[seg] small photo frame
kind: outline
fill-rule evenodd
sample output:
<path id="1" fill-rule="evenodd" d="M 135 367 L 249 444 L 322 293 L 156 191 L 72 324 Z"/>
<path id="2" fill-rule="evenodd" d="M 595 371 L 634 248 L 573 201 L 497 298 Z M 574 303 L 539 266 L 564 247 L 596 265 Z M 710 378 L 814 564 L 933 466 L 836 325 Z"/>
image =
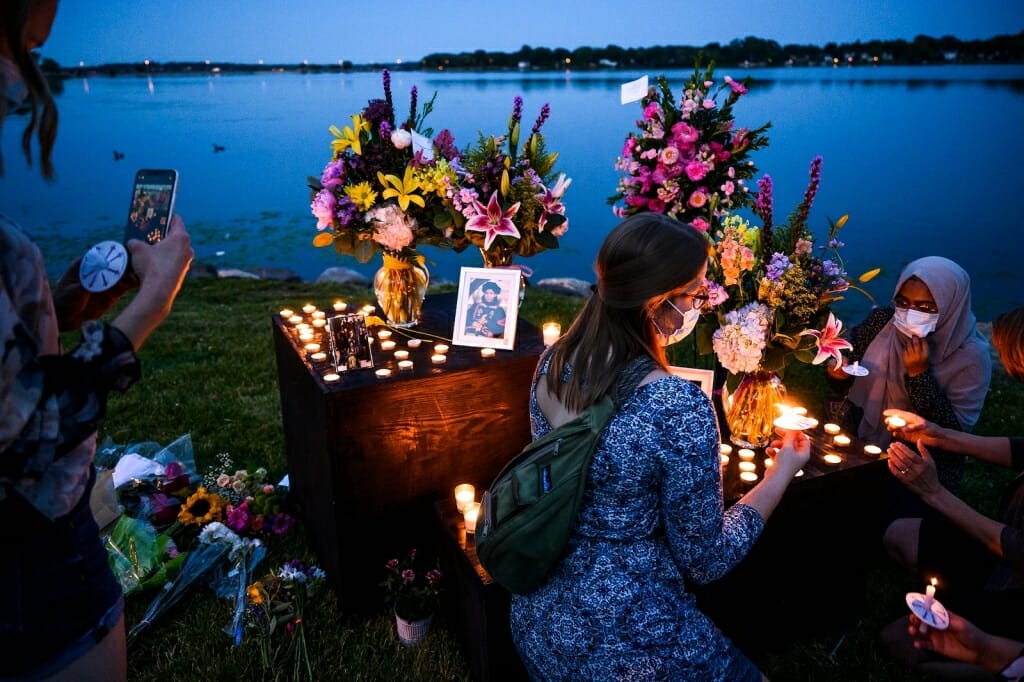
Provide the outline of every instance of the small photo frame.
<path id="1" fill-rule="evenodd" d="M 510 350 L 514 347 L 518 309 L 521 274 L 519 268 L 478 268 L 462 267 L 460 273 L 458 298 L 453 335 L 453 344 L 458 345 Z"/>
<path id="2" fill-rule="evenodd" d="M 698 369 L 674 366 L 670 366 L 669 371 L 671 374 L 693 383 L 701 389 L 709 399 L 712 399 L 713 392 L 714 370 Z"/>
<path id="3" fill-rule="evenodd" d="M 374 366 L 365 318 L 361 313 L 338 315 L 327 319 L 332 360 L 338 373 L 370 368 Z"/>

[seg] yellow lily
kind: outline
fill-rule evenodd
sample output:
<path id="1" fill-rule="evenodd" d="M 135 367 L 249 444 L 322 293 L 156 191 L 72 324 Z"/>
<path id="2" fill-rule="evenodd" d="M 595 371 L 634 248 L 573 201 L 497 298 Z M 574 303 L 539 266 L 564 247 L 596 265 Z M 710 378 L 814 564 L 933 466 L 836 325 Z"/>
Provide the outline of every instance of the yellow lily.
<path id="1" fill-rule="evenodd" d="M 335 137 L 331 144 L 335 154 L 340 153 L 351 147 L 355 154 L 361 155 L 361 141 L 360 134 L 364 132 L 368 133 L 370 129 L 370 123 L 364 120 L 360 114 L 351 116 L 353 127 L 345 126 L 344 130 L 339 130 L 335 125 L 331 125 L 329 130 Z"/>
<path id="2" fill-rule="evenodd" d="M 419 183 L 414 177 L 414 172 L 412 166 L 407 166 L 404 175 L 404 179 L 400 179 L 394 174 L 385 175 L 378 171 L 378 179 L 384 190 L 382 194 L 383 200 L 395 197 L 402 211 L 406 211 L 410 203 L 414 203 L 421 207 L 425 207 L 425 201 L 423 197 L 414 193 L 419 187 Z"/>

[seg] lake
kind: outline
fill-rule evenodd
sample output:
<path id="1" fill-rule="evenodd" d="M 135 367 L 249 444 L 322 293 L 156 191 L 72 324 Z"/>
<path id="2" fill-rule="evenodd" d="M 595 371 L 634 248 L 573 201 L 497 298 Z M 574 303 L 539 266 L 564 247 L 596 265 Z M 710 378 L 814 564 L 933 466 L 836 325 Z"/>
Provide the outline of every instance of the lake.
<path id="1" fill-rule="evenodd" d="M 181 175 L 177 208 L 192 234 L 198 260 L 222 267 L 287 266 L 311 281 L 326 267 L 341 264 L 371 275 L 378 263 L 363 265 L 311 245 L 316 221 L 309 213 L 308 175 L 318 176 L 330 153 L 328 126 L 350 124 L 349 116 L 382 93 L 379 73 L 271 74 L 92 78 L 67 81 L 58 101 L 60 129 L 55 155 L 57 181 L 47 184 L 25 164 L 18 148 L 24 119 L 9 119 L 1 135 L 7 171 L 0 183 L 0 210 L 18 221 L 40 244 L 53 276 L 96 240 L 122 237 L 134 170 L 144 167 L 174 167 Z M 822 184 L 810 221 L 822 237 L 829 219 L 851 214 L 841 235 L 846 268 L 853 276 L 879 265 L 885 272 L 868 287 L 881 302 L 888 301 L 901 265 L 922 255 L 944 255 L 961 263 L 972 275 L 975 312 L 983 320 L 1024 302 L 1024 275 L 1020 266 L 1021 211 L 1015 199 L 1024 186 L 1021 159 L 1024 148 L 1024 66 L 962 66 L 718 69 L 717 77 L 751 75 L 756 82 L 735 108 L 737 126 L 753 127 L 771 120 L 770 147 L 751 156 L 760 170 L 773 176 L 777 222 L 782 222 L 804 193 L 811 158 L 824 156 Z M 460 147 L 476 140 L 477 130 L 496 134 L 504 130 L 515 94 L 525 97 L 524 122 L 531 122 L 545 101 L 553 112 L 545 128 L 549 150 L 560 152 L 558 167 L 574 179 L 566 197 L 570 227 L 560 249 L 519 261 L 532 267 L 537 278 L 567 276 L 593 281 L 593 261 L 602 239 L 617 222 L 605 200 L 616 188 L 615 159 L 640 112 L 640 104 L 619 105 L 619 85 L 644 74 L 636 71 L 607 72 L 483 73 L 393 73 L 396 110 L 404 116 L 410 87 L 418 84 L 421 102 L 438 93 L 428 125 L 452 130 Z M 425 248 L 433 278 L 458 281 L 458 267 L 482 265 L 475 249 L 458 254 Z M 665 72 L 678 93 L 689 71 Z M 868 304 L 854 293 L 857 313 L 847 319 L 860 319 Z"/>

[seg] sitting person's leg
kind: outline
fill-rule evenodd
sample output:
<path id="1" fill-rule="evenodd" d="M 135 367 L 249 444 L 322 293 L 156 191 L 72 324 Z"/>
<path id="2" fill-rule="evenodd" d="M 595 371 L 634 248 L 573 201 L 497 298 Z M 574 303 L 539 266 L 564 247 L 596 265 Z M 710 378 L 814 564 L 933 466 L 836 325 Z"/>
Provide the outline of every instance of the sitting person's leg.
<path id="1" fill-rule="evenodd" d="M 899 564 L 912 571 L 917 571 L 919 538 L 922 519 L 918 518 L 899 518 L 890 523 L 883 536 L 883 546 L 890 557 Z"/>

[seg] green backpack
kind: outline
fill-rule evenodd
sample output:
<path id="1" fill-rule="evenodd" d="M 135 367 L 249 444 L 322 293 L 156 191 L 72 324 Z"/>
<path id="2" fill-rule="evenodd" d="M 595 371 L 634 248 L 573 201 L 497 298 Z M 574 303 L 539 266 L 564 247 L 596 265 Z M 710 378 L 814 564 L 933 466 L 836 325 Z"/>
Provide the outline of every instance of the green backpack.
<path id="1" fill-rule="evenodd" d="M 606 426 L 622 403 L 631 395 L 644 377 L 657 367 L 651 358 L 644 356 L 633 361 L 623 372 L 616 387 L 617 399 L 607 395 L 580 413 L 577 417 L 530 443 L 505 465 L 483 497 L 482 503 L 483 521 L 476 534 L 476 551 L 480 562 L 494 580 L 514 593 L 523 594 L 535 590 L 563 554 L 582 502 L 590 463 Z"/>

